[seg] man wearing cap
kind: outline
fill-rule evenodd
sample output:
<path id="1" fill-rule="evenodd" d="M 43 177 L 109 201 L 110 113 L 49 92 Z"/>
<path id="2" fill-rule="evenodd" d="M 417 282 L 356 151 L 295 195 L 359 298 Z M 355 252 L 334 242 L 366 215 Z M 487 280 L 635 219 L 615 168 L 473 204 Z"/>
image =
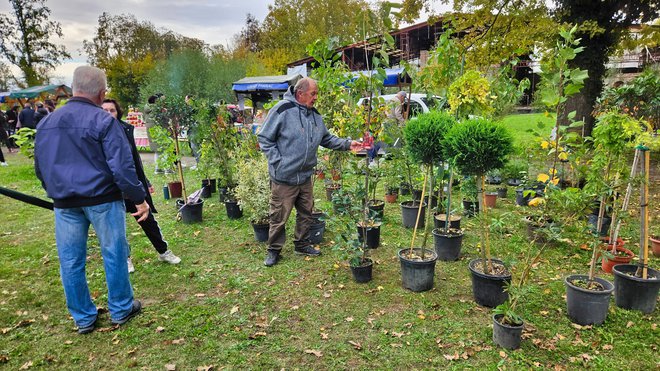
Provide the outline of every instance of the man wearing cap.
<path id="1" fill-rule="evenodd" d="M 388 118 L 396 120 L 401 127 L 405 121 L 403 114 L 403 104 L 406 98 L 406 93 L 403 91 L 401 91 L 396 94 L 394 98 L 391 99 L 391 103 L 392 107 L 388 114 Z"/>

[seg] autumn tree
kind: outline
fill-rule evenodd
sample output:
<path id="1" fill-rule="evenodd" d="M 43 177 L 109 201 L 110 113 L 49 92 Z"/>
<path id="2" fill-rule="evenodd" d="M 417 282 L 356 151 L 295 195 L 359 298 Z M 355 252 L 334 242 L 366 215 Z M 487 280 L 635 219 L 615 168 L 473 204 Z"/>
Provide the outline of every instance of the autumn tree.
<path id="1" fill-rule="evenodd" d="M 145 21 L 140 21 L 132 15 L 111 15 L 104 12 L 99 18 L 96 33 L 92 40 L 83 40 L 83 47 L 88 56 L 89 63 L 98 66 L 106 71 L 111 95 L 125 105 L 137 105 L 140 95 L 140 89 L 149 73 L 156 65 L 157 61 L 166 59 L 176 51 L 185 50 L 206 50 L 207 46 L 202 40 L 183 36 L 169 30 L 157 29 L 152 23 Z"/>
<path id="2" fill-rule="evenodd" d="M 330 0 L 326 1 L 310 0 L 275 0 L 273 4 L 269 6 L 269 11 L 261 26 L 260 41 L 260 59 L 272 68 L 284 72 L 286 63 L 306 56 L 305 47 L 318 39 L 335 38 L 340 45 L 360 40 L 361 21 L 363 20 L 362 13 L 371 11 L 368 2 L 364 0 Z"/>
<path id="3" fill-rule="evenodd" d="M 571 61 L 571 67 L 587 70 L 589 75 L 582 90 L 567 101 L 563 116 L 563 123 L 568 122 L 567 113 L 576 110 L 576 118 L 585 120 L 585 134 L 589 135 L 594 124 L 593 109 L 596 100 L 603 90 L 603 81 L 606 71 L 606 64 L 610 55 L 614 53 L 623 37 L 629 32 L 629 27 L 635 23 L 645 23 L 660 17 L 660 11 L 657 0 L 605 0 L 599 1 L 597 6 L 593 6 L 591 1 L 584 0 L 556 0 L 556 6 L 555 15 L 560 22 L 579 25 L 576 37 L 581 38 L 580 45 L 584 47 L 584 51 L 578 54 L 575 59 Z"/>
<path id="4" fill-rule="evenodd" d="M 0 29 L 2 30 L 0 38 L 0 51 L 6 60 L 20 69 L 23 75 L 23 81 L 15 80 L 20 85 L 34 86 L 43 84 L 49 80 L 48 74 L 59 64 L 70 57 L 63 45 L 54 44 L 50 41 L 52 36 L 62 37 L 60 23 L 49 19 L 51 11 L 45 4 L 45 0 L 9 0 L 12 12 L 0 14 Z"/>

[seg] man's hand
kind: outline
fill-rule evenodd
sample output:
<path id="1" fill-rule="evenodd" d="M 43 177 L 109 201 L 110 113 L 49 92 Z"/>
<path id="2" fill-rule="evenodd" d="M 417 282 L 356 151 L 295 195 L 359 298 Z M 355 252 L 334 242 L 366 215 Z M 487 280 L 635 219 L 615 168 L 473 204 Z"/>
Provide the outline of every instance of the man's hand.
<path id="1" fill-rule="evenodd" d="M 154 185 L 149 185 L 148 190 L 150 194 L 154 194 L 155 190 L 153 186 Z"/>
<path id="2" fill-rule="evenodd" d="M 363 149 L 363 147 L 361 143 L 357 141 L 353 140 L 350 145 L 350 150 L 355 153 Z"/>
<path id="3" fill-rule="evenodd" d="M 141 222 L 145 220 L 148 216 L 150 207 L 146 201 L 144 201 L 144 202 L 138 205 L 136 205 L 137 211 L 137 212 L 130 214 L 135 217 L 139 217 L 136 222 Z"/>

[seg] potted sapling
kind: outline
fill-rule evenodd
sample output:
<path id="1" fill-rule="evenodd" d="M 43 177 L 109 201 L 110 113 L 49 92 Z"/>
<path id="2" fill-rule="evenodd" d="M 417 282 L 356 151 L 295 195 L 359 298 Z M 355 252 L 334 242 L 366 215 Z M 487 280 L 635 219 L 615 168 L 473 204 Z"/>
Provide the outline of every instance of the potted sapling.
<path id="1" fill-rule="evenodd" d="M 494 307 L 504 302 L 507 297 L 504 287 L 511 279 L 511 275 L 507 268 L 502 261 L 491 258 L 490 249 L 489 231 L 485 222 L 487 218 L 487 211 L 484 200 L 485 174 L 492 169 L 501 168 L 505 163 L 513 148 L 511 134 L 503 127 L 487 119 L 472 119 L 453 126 L 446 138 L 446 152 L 455 154 L 454 160 L 456 165 L 463 174 L 476 177 L 478 192 L 481 229 L 480 258 L 472 260 L 469 265 L 472 276 L 472 285 L 475 301 L 482 306 Z"/>
<path id="2" fill-rule="evenodd" d="M 265 242 L 268 240 L 269 224 L 270 176 L 269 178 L 268 165 L 264 156 L 246 159 L 238 163 L 238 183 L 234 191 L 240 207 L 251 216 L 251 222 L 255 235 L 256 240 L 260 242 Z"/>
<path id="3" fill-rule="evenodd" d="M 454 122 L 453 118 L 446 112 L 433 111 L 420 115 L 407 123 L 404 129 L 405 146 L 410 156 L 411 160 L 422 165 L 424 169 L 424 178 L 420 200 L 424 200 L 427 193 L 434 189 L 434 166 L 443 160 L 444 138 L 446 133 Z M 426 218 L 430 220 L 432 212 L 431 207 L 426 208 L 422 207 L 418 209 L 413 231 L 410 248 L 399 250 L 398 254 L 401 266 L 403 287 L 416 292 L 429 290 L 433 287 L 435 264 L 438 256 L 435 251 L 426 249 L 429 232 L 429 223 L 422 224 L 424 228 L 421 247 L 415 247 L 415 240 L 420 219 L 424 210 L 428 214 Z"/>

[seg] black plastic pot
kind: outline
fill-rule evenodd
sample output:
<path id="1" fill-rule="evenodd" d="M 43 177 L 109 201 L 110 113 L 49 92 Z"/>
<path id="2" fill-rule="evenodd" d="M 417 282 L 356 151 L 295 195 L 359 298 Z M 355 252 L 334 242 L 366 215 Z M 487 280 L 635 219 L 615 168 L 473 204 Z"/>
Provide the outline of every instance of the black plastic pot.
<path id="1" fill-rule="evenodd" d="M 506 324 L 504 324 L 499 321 L 503 316 L 502 314 L 497 314 L 492 316 L 493 322 L 493 342 L 499 346 L 506 349 L 513 350 L 517 349 L 520 347 L 522 331 L 524 327 L 524 323 L 517 326 L 513 326 Z"/>
<path id="2" fill-rule="evenodd" d="M 374 249 L 380 247 L 380 228 L 382 223 L 374 223 L 374 225 L 366 227 L 366 244 L 367 248 Z M 365 227 L 361 226 L 362 225 L 357 225 L 358 237 L 360 242 L 362 242 L 365 231 Z"/>
<path id="3" fill-rule="evenodd" d="M 439 260 L 446 261 L 455 261 L 459 259 L 462 244 L 463 232 L 459 229 L 450 229 L 448 234 L 444 234 L 444 230 L 434 229 L 432 233 L 434 237 L 434 242 L 435 250 Z"/>
<path id="4" fill-rule="evenodd" d="M 434 285 L 434 270 L 437 259 L 437 255 L 433 250 L 425 249 L 425 261 L 418 261 L 410 260 L 404 257 L 404 253 L 410 249 L 401 249 L 398 253 L 401 266 L 402 278 L 402 284 L 405 289 L 408 289 L 414 292 L 420 292 L 430 290 Z M 414 248 L 413 250 L 417 255 L 421 255 L 421 248 Z"/>
<path id="5" fill-rule="evenodd" d="M 528 206 L 529 201 L 532 197 L 531 194 L 525 195 L 527 196 L 524 195 L 525 189 L 517 189 L 515 190 L 516 194 L 516 204 L 519 206 Z"/>
<path id="6" fill-rule="evenodd" d="M 323 237 L 325 229 L 326 223 L 323 221 L 317 221 L 313 223 L 312 223 L 309 229 L 308 236 L 309 234 L 309 239 L 312 244 L 319 244 L 323 241 Z"/>
<path id="7" fill-rule="evenodd" d="M 325 191 L 326 189 L 326 198 L 328 201 L 332 201 L 332 197 L 334 192 L 339 189 L 340 189 L 340 185 L 338 184 L 334 184 L 331 186 L 326 186 Z"/>
<path id="8" fill-rule="evenodd" d="M 508 188 L 504 187 L 500 187 L 502 188 L 497 188 L 497 194 L 499 198 L 507 198 Z"/>
<path id="9" fill-rule="evenodd" d="M 508 185 L 511 186 L 515 187 L 519 186 L 524 182 L 520 179 L 508 179 L 507 182 Z"/>
<path id="10" fill-rule="evenodd" d="M 378 218 L 378 220 L 383 220 L 384 214 L 384 212 L 385 202 L 381 200 L 370 200 L 368 207 L 370 211 L 370 215 L 371 214 Z"/>
<path id="11" fill-rule="evenodd" d="M 482 306 L 489 307 L 495 307 L 505 302 L 508 298 L 508 293 L 504 290 L 507 283 L 511 281 L 511 275 L 502 276 L 498 276 L 487 274 L 480 272 L 475 269 L 476 264 L 482 260 L 480 259 L 475 259 L 469 262 L 469 269 L 471 273 L 473 295 L 476 303 Z M 490 259 L 494 263 L 503 264 L 502 260 L 494 259 Z"/>
<path id="12" fill-rule="evenodd" d="M 493 185 L 497 185 L 501 184 L 502 180 L 503 179 L 499 176 L 491 176 L 487 175 L 485 180 L 486 184 Z"/>
<path id="13" fill-rule="evenodd" d="M 201 197 L 207 199 L 205 198 L 210 198 L 212 195 L 211 189 L 209 185 L 203 185 L 202 190 Z"/>
<path id="14" fill-rule="evenodd" d="M 268 223 L 262 224 L 258 224 L 252 223 L 252 225 L 255 235 L 256 240 L 259 242 L 264 242 L 268 241 L 269 231 L 269 225 Z"/>
<path id="15" fill-rule="evenodd" d="M 605 290 L 601 291 L 589 290 L 575 286 L 572 282 L 575 280 L 581 280 L 588 281 L 588 275 L 572 275 L 566 277 L 564 281 L 566 289 L 566 300 L 568 317 L 574 323 L 581 325 L 594 325 L 602 324 L 605 320 L 607 316 L 611 294 L 614 290 L 614 285 L 608 281 L 597 277 L 594 279 L 601 284 Z"/>
<path id="16" fill-rule="evenodd" d="M 434 214 L 434 228 L 442 229 L 445 227 L 446 221 L 446 214 Z M 460 215 L 451 214 L 450 217 L 450 223 L 449 227 L 453 229 L 460 229 L 461 217 Z"/>
<path id="17" fill-rule="evenodd" d="M 365 262 L 361 265 L 356 267 L 350 266 L 351 271 L 354 279 L 356 283 L 364 283 L 368 282 L 372 280 L 373 265 L 373 261 L 371 259 L 367 258 Z"/>
<path id="18" fill-rule="evenodd" d="M 600 229 L 599 236 L 604 237 L 609 235 L 609 230 L 611 223 L 611 217 L 605 215 L 602 220 L 601 231 Z M 598 224 L 598 215 L 590 214 L 587 217 L 590 230 L 594 233 L 596 233 Z"/>
<path id="19" fill-rule="evenodd" d="M 176 202 L 177 208 L 181 215 L 181 219 L 183 223 L 188 224 L 202 222 L 203 200 L 199 199 L 196 203 L 192 203 L 186 204 L 183 200 L 179 199 Z"/>
<path id="20" fill-rule="evenodd" d="M 216 179 L 202 179 L 201 183 L 203 188 L 206 187 L 208 187 L 211 194 L 216 192 Z"/>
<path id="21" fill-rule="evenodd" d="M 637 265 L 627 264 L 621 264 L 613 266 L 615 292 L 614 293 L 616 306 L 626 309 L 637 310 L 650 315 L 655 309 L 660 287 L 660 271 L 648 267 L 648 278 L 646 279 L 636 277 L 629 275 L 635 273 L 637 269 Z"/>
<path id="22" fill-rule="evenodd" d="M 238 219 L 242 217 L 243 213 L 241 209 L 236 200 L 226 200 L 225 203 L 227 215 L 229 219 Z"/>
<path id="23" fill-rule="evenodd" d="M 463 207 L 465 211 L 465 215 L 468 217 L 474 217 L 479 211 L 479 206 L 478 202 L 473 201 L 463 200 L 462 203 L 463 203 Z"/>
<path id="24" fill-rule="evenodd" d="M 403 196 L 404 195 L 409 195 L 411 192 L 411 188 L 412 188 L 410 184 L 403 182 L 399 184 L 401 185 L 400 186 L 399 190 L 400 190 L 399 194 Z"/>
<path id="25" fill-rule="evenodd" d="M 404 228 L 413 228 L 417 219 L 418 211 L 421 204 L 417 201 L 405 201 L 401 203 L 402 220 Z M 425 214 L 426 204 L 423 204 L 420 218 L 417 224 L 417 228 L 423 228 L 425 224 Z"/>

